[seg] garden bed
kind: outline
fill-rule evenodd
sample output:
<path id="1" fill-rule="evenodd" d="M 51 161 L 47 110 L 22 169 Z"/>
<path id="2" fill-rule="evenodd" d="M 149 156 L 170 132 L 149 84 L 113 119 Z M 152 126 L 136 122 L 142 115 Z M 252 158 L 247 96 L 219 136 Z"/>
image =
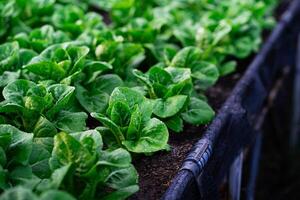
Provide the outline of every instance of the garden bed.
<path id="1" fill-rule="evenodd" d="M 35 0 L 28 1 L 12 1 L 8 4 L 0 3 L 2 16 L 0 23 L 4 28 L 0 32 L 2 56 L 0 61 L 1 73 L 0 136 L 6 137 L 5 143 L 0 143 L 0 180 L 1 198 L 8 198 L 17 193 L 25 194 L 32 199 L 39 198 L 46 199 L 52 196 L 69 199 L 123 199 L 133 195 L 131 199 L 158 199 L 171 184 L 171 180 L 175 175 L 191 147 L 209 130 L 207 125 L 214 117 L 215 112 L 222 116 L 229 117 L 221 106 L 229 96 L 233 88 L 242 76 L 250 58 L 242 60 L 259 49 L 263 29 L 275 25 L 271 13 L 276 0 L 265 0 L 261 2 L 232 0 L 202 4 L 197 1 L 144 1 L 89 1 L 92 5 L 99 3 L 100 7 L 110 13 L 111 21 L 106 12 L 101 12 L 105 20 L 97 13 L 90 12 L 89 4 L 80 1 L 60 0 L 35 4 Z M 207 143 L 205 154 L 210 157 L 211 144 Z M 230 111 L 243 115 L 239 107 Z M 207 157 L 199 164 L 204 165 Z"/>
<path id="2" fill-rule="evenodd" d="M 197 127 L 188 125 L 184 127 L 184 132 L 179 134 L 171 133 L 169 143 L 172 148 L 170 152 L 159 152 L 150 157 L 144 157 L 138 158 L 133 162 L 139 172 L 140 184 L 140 190 L 132 197 L 129 199 L 160 199 L 170 185 L 172 180 L 178 172 L 184 160 L 195 144 L 202 136 L 208 127 L 208 125 Z M 230 95 L 234 87 L 238 82 L 253 59 L 256 55 L 251 55 L 246 59 L 240 60 L 238 64 L 238 69 L 235 73 L 225 77 L 222 77 L 213 87 L 209 88 L 206 94 L 211 105 L 219 114 L 219 110 L 223 104 Z M 275 12 L 276 19 L 279 20 L 281 16 L 288 7 L 289 2 L 285 1 L 278 6 Z M 267 30 L 263 33 L 265 42 L 271 31 Z"/>
<path id="3" fill-rule="evenodd" d="M 181 133 L 171 133 L 169 141 L 171 148 L 171 152 L 159 152 L 147 157 L 139 157 L 133 162 L 139 173 L 139 181 L 140 191 L 129 199 L 159 199 L 164 193 L 170 185 L 173 178 L 180 168 L 183 161 L 193 146 L 199 139 L 207 128 L 207 126 L 203 126 L 197 127 L 187 125 L 184 127 L 185 131 Z M 241 77 L 243 72 L 238 72 L 234 74 L 220 79 L 216 85 L 207 91 L 207 96 L 214 110 L 219 110 L 224 102 L 229 96 L 234 86 Z M 241 69 L 245 69 L 240 65 Z"/>
<path id="4" fill-rule="evenodd" d="M 228 191 L 229 186 L 224 184 L 224 180 L 228 180 L 229 176 L 233 176 L 238 177 L 242 170 L 241 166 L 230 166 L 244 149 L 246 153 L 242 155 L 247 155 L 253 140 L 256 136 L 257 129 L 256 119 L 261 120 L 260 116 L 266 108 L 266 99 L 274 86 L 276 87 L 276 80 L 284 74 L 292 78 L 290 73 L 285 71 L 287 67 L 290 70 L 295 66 L 296 48 L 295 44 L 299 31 L 297 27 L 297 19 L 299 19 L 299 2 L 295 1 L 286 11 L 285 15 L 280 21 L 260 54 L 255 58 L 245 76 L 238 84 L 230 98 L 223 107 L 217 118 L 202 138 L 203 143 L 197 144 L 199 149 L 205 150 L 205 144 L 211 145 L 208 154 L 203 154 L 193 157 L 196 149 L 189 156 L 180 171 L 176 176 L 171 186 L 165 195 L 163 199 L 197 199 L 201 197 L 205 199 L 213 199 L 220 198 L 221 193 L 223 199 L 230 198 L 236 199 L 232 195 L 239 195 L 242 193 L 244 197 L 248 191 L 248 185 L 244 185 L 241 191 L 238 180 L 231 180 L 232 189 L 240 193 L 231 193 L 234 191 Z M 191 166 L 190 162 L 195 162 L 200 161 L 201 166 Z M 231 167 L 236 167 L 233 174 L 228 173 Z M 279 10 L 287 6 L 284 4 Z M 290 52 L 284 52 L 284 49 Z M 250 180 L 248 180 L 242 180 L 246 182 Z"/>

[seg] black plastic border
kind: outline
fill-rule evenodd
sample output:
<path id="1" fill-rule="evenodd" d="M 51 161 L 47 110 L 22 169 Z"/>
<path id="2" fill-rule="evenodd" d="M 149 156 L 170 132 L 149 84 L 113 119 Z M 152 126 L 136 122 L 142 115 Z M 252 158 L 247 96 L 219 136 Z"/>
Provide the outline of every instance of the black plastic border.
<path id="1" fill-rule="evenodd" d="M 200 140 L 196 143 L 184 162 L 178 173 L 172 181 L 172 183 L 162 198 L 164 200 L 169 200 L 192 199 L 196 190 L 196 195 L 206 199 L 218 199 L 218 183 L 213 175 L 220 179 L 225 176 L 223 172 L 216 171 L 216 169 L 210 169 L 215 171 L 209 173 L 205 169 L 209 167 L 208 162 L 216 157 L 218 152 L 214 152 L 218 145 L 223 144 L 217 141 L 224 140 L 237 140 L 232 142 L 233 146 L 227 153 L 232 153 L 231 160 L 246 146 L 254 141 L 254 131 L 251 124 L 254 116 L 260 112 L 273 84 L 275 80 L 276 73 L 282 69 L 272 67 L 272 63 L 269 63 L 269 67 L 264 74 L 258 71 L 263 67 L 265 67 L 268 57 L 276 48 L 284 36 L 289 33 L 293 21 L 300 12 L 300 0 L 294 0 L 281 18 L 277 25 L 259 53 L 252 62 L 242 78 L 235 87 L 232 93 L 220 110 L 218 114 Z M 244 98 L 249 90 L 257 94 L 254 102 L 248 102 L 247 98 Z M 215 165 L 219 164 L 222 165 L 222 160 L 212 163 Z M 230 132 L 230 137 L 223 136 L 223 132 L 227 134 Z M 228 163 L 224 162 L 225 167 L 229 167 Z M 268 77 L 263 77 L 267 74 Z"/>

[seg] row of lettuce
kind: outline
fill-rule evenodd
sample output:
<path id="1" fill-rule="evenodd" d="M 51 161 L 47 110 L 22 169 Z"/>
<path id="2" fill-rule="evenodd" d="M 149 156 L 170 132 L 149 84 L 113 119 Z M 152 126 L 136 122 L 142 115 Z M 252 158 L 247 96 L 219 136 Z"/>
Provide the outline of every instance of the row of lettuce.
<path id="1" fill-rule="evenodd" d="M 131 161 L 131 154 L 143 154 L 150 155 L 155 152 L 168 149 L 169 130 L 175 133 L 183 131 L 184 124 L 200 125 L 209 123 L 215 113 L 207 102 L 204 92 L 215 84 L 219 77 L 229 74 L 235 70 L 236 60 L 244 58 L 259 48 L 262 30 L 271 27 L 274 23 L 271 12 L 276 4 L 275 0 L 149 0 L 145 1 L 133 0 L 80 1 L 72 0 L 5 0 L 0 2 L 0 88 L 2 92 L 0 107 L 0 200 L 17 199 L 95 199 L 124 199 L 138 191 L 138 175 Z M 90 11 L 100 7 L 103 15 Z"/>

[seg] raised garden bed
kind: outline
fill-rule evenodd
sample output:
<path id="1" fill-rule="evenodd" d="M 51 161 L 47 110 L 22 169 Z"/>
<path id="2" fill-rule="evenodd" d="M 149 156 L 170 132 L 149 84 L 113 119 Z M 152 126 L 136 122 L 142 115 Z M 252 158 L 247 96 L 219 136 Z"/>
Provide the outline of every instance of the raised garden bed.
<path id="1" fill-rule="evenodd" d="M 187 125 L 184 132 L 180 134 L 174 134 L 170 135 L 169 143 L 172 148 L 171 152 L 157 152 L 154 156 L 148 157 L 142 157 L 135 159 L 134 164 L 139 172 L 140 184 L 140 191 L 130 199 L 159 199 L 164 193 L 170 185 L 173 177 L 176 175 L 189 151 L 191 150 L 193 146 L 202 136 L 208 126 L 194 127 L 196 126 L 189 126 Z M 215 110 L 219 110 L 221 106 L 229 96 L 235 84 L 240 78 L 243 72 L 238 72 L 234 74 L 234 75 L 222 78 L 214 87 L 208 90 L 207 95 L 212 106 Z"/>
<path id="2" fill-rule="evenodd" d="M 220 142 L 216 132 L 211 136 L 206 126 L 214 116 L 214 110 L 219 110 L 248 65 L 244 59 L 259 48 L 262 30 L 273 24 L 271 12 L 275 4 L 273 0 L 255 1 L 245 1 L 233 0 L 200 4 L 195 1 L 149 1 L 142 3 L 133 0 L 119 1 L 90 1 L 89 3 L 78 1 L 61 0 L 37 3 L 33 1 L 12 1 L 0 4 L 0 9 L 3 14 L 0 23 L 4 28 L 0 34 L 2 43 L 3 56 L 0 65 L 2 69 L 2 93 L 0 134 L 8 138 L 7 143 L 0 146 L 1 159 L 0 166 L 0 188 L 4 193 L 0 198 L 13 198 L 14 194 L 18 193 L 35 198 L 39 198 L 92 199 L 123 199 L 131 196 L 132 199 L 159 199 L 170 185 L 182 162 L 194 143 L 205 134 L 207 138 L 197 143 L 206 146 L 205 157 L 201 164 L 205 164 L 215 142 L 214 137 Z M 188 158 L 178 176 L 192 186 L 174 190 L 172 185 L 165 198 L 186 198 L 183 193 L 196 187 L 194 179 L 202 169 L 197 170 L 189 169 L 192 157 Z M 245 117 L 243 111 L 236 107 L 232 111 L 233 100 L 228 100 L 227 108 L 222 107 L 213 125 L 221 118 L 231 118 L 233 113 L 237 112 L 236 120 Z M 234 152 L 224 166 L 224 170 L 235 156 Z M 188 194 L 196 198 L 199 191 L 195 190 Z M 203 186 L 205 194 L 210 195 L 210 189 Z M 235 71 L 236 64 L 240 67 L 233 75 L 225 76 Z M 87 13 L 90 9 L 99 13 Z M 258 103 L 266 96 L 262 95 Z"/>
<path id="3" fill-rule="evenodd" d="M 300 2 L 294 1 L 284 14 L 260 53 L 256 57 L 243 77 L 238 83 L 231 95 L 222 108 L 219 114 L 205 133 L 194 147 L 185 160 L 179 172 L 174 178 L 170 187 L 162 199 L 218 199 L 222 197 L 224 199 L 238 199 L 241 197 L 248 199 L 253 199 L 255 192 L 255 179 L 257 174 L 259 150 L 261 145 L 262 126 L 270 108 L 274 102 L 277 94 L 279 90 L 283 90 L 291 96 L 291 87 L 281 88 L 292 80 L 297 58 L 297 44 L 299 32 Z M 288 122 L 287 118 L 272 116 L 277 118 L 275 123 L 279 123 L 277 119 L 285 119 L 280 123 L 285 124 Z M 286 104 L 284 109 L 289 110 L 290 106 L 285 99 Z M 260 184 L 260 191 L 264 191 L 263 186 Z M 247 161 L 244 167 L 243 160 Z M 280 129 L 278 124 L 274 125 Z M 260 192 L 259 195 L 264 195 Z"/>
<path id="4" fill-rule="evenodd" d="M 189 182 L 193 176 L 186 177 L 181 175 L 180 169 L 184 160 L 194 145 L 202 136 L 208 127 L 209 126 L 194 127 L 196 126 L 186 126 L 184 132 L 180 135 L 171 135 L 169 144 L 173 147 L 171 153 L 163 152 L 156 153 L 154 157 L 144 157 L 137 159 L 134 162 L 140 175 L 140 191 L 130 199 L 158 199 L 163 196 L 166 190 L 171 184 L 173 178 L 177 175 L 183 180 L 179 180 L 177 187 L 191 187 L 188 191 L 189 195 L 197 197 L 197 190 L 195 182 Z M 246 59 L 240 60 L 238 64 L 238 71 L 231 75 L 221 78 L 216 85 L 208 90 L 206 94 L 214 110 L 219 110 L 225 101 L 230 95 L 235 85 L 243 75 L 244 71 L 254 58 L 255 55 L 251 55 Z M 276 11 L 276 17 L 278 21 L 280 21 L 282 13 L 288 9 L 289 2 L 287 1 L 280 4 Z M 171 195 L 164 198 L 168 199 L 172 197 L 176 199 L 177 198 L 188 199 L 193 197 L 187 196 L 181 196 L 175 192 L 172 189 L 167 193 Z M 264 35 L 266 39 L 271 32 L 266 31 Z M 218 115 L 223 115 L 221 110 Z M 192 184 L 191 186 L 184 184 Z M 173 192 L 175 196 L 171 196 Z M 176 180 L 173 184 L 176 184 Z M 187 180 L 187 183 L 183 182 Z"/>

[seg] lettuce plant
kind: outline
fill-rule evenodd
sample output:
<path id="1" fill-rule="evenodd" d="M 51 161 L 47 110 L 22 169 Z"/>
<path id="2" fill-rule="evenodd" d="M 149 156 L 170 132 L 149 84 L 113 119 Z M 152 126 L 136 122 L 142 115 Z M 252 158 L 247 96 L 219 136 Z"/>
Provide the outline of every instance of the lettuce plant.
<path id="1" fill-rule="evenodd" d="M 114 73 L 118 74 L 121 78 L 125 79 L 125 80 L 130 78 L 132 76 L 131 72 L 133 68 L 134 68 L 144 60 L 144 51 L 143 47 L 139 44 L 126 42 L 106 41 L 99 43 L 96 48 L 95 53 L 96 58 L 110 63 L 112 64 Z"/>
<path id="2" fill-rule="evenodd" d="M 10 125 L 6 125 L 0 124 L 0 136 L 1 140 L 0 145 L 0 189 L 3 190 L 10 188 L 14 185 L 21 184 L 30 184 L 29 180 L 33 175 L 28 165 L 30 156 L 31 155 L 33 138 L 33 134 L 23 132 L 14 127 Z"/>
<path id="3" fill-rule="evenodd" d="M 132 164 L 130 155 L 126 150 L 119 148 L 112 151 L 106 151 L 102 150 L 103 146 L 101 136 L 98 131 L 92 130 L 70 134 L 62 132 L 54 137 L 54 146 L 50 160 L 51 169 L 53 170 L 68 166 L 69 171 L 64 178 L 65 180 L 61 183 L 65 189 L 81 199 L 123 199 L 138 191 L 137 180 L 137 173 Z M 112 192 L 108 194 L 106 188 L 111 188 Z"/>
<path id="4" fill-rule="evenodd" d="M 61 84 L 56 84 L 46 87 L 42 84 L 36 84 L 30 81 L 21 79 L 8 84 L 3 91 L 3 96 L 5 100 L 0 103 L 0 112 L 6 121 L 16 126 L 28 131 L 32 131 L 37 136 L 52 136 L 57 133 L 57 129 L 67 131 L 80 131 L 86 128 L 85 122 L 87 115 L 83 112 L 73 112 L 62 109 L 66 109 L 71 97 L 74 92 L 75 88 L 73 87 Z"/>
<path id="5" fill-rule="evenodd" d="M 16 70 L 15 66 L 18 64 L 19 56 L 19 46 L 17 42 L 8 42 L 10 43 L 5 43 L 0 45 L 0 50 L 1 54 L 0 59 L 0 72 L 1 74 L 6 71 L 12 71 Z"/>
<path id="6" fill-rule="evenodd" d="M 25 32 L 17 34 L 14 36 L 13 40 L 17 41 L 22 48 L 32 49 L 36 52 L 41 52 L 51 45 L 65 42 L 70 41 L 70 39 L 68 35 L 64 32 L 60 31 L 55 31 L 53 27 L 50 25 L 44 25 L 44 26 L 34 29 L 28 34 Z"/>
<path id="7" fill-rule="evenodd" d="M 85 81 L 86 84 L 82 83 L 77 83 L 76 86 L 76 97 L 80 104 L 84 109 L 90 113 L 93 112 L 105 113 L 106 110 L 108 106 L 110 96 L 112 92 L 116 87 L 123 86 L 124 84 L 123 80 L 117 75 L 115 74 L 104 74 L 106 75 L 101 75 L 92 80 L 91 82 Z"/>
<path id="8" fill-rule="evenodd" d="M 193 87 L 191 70 L 189 68 L 171 67 L 163 68 L 159 66 L 154 66 L 145 74 L 137 70 L 134 71 L 135 76 L 146 86 L 149 97 L 154 100 L 153 113 L 157 116 L 165 121 L 169 128 L 176 132 L 182 131 L 183 121 L 196 125 L 208 123 L 214 115 L 214 112 L 207 103 L 196 96 Z"/>
<path id="9" fill-rule="evenodd" d="M 219 77 L 219 70 L 214 64 L 204 61 L 201 59 L 204 53 L 199 48 L 193 47 L 185 47 L 176 54 L 171 61 L 170 65 L 171 67 L 182 68 L 189 68 L 191 71 L 191 76 L 194 80 L 195 84 L 202 89 L 205 90 L 211 86 L 215 84 Z"/>
<path id="10" fill-rule="evenodd" d="M 64 43 L 60 44 L 56 44 L 49 47 L 42 52 L 42 53 L 37 56 L 32 58 L 30 62 L 26 65 L 23 68 L 36 75 L 38 80 L 40 79 L 53 80 L 58 82 L 61 81 L 67 81 L 73 76 L 84 68 L 85 62 L 85 58 L 89 51 L 89 48 L 84 46 L 80 46 L 70 43 Z"/>
<path id="11" fill-rule="evenodd" d="M 132 152 L 139 153 L 150 153 L 167 148 L 168 136 L 169 136 L 167 128 L 163 122 L 156 118 L 151 117 L 153 110 L 153 102 L 147 99 L 141 94 L 139 92 L 129 88 L 123 87 L 117 87 L 112 93 L 110 97 L 109 104 L 106 115 L 99 113 L 91 113 L 91 115 L 102 123 L 105 127 L 99 127 L 99 131 L 104 135 L 105 142 L 112 148 L 123 147 Z"/>
<path id="12" fill-rule="evenodd" d="M 34 199 L 38 196 L 42 199 L 60 198 L 75 199 L 67 193 L 58 190 L 62 188 L 80 199 L 122 199 L 130 195 L 138 190 L 137 181 L 137 174 L 131 163 L 131 158 L 129 153 L 122 149 L 117 149 L 113 151 L 106 151 L 102 150 L 103 145 L 101 136 L 98 131 L 92 130 L 68 134 L 63 132 L 56 135 L 50 142 L 50 148 L 43 142 L 33 139 L 33 134 L 23 132 L 10 125 L 0 125 L 0 137 L 2 142 L 0 144 L 1 159 L 0 168 L 0 187 L 2 190 L 17 185 L 22 186 L 8 190 L 0 197 L 0 199 L 8 199 L 12 198 L 17 194 L 21 194 Z M 114 191 L 107 194 L 106 187 Z M 50 175 L 45 177 L 45 171 L 50 171 Z M 46 153 L 49 149 L 53 154 Z M 39 173 L 44 170 L 44 173 Z M 77 185 L 72 184 L 77 183 Z"/>

